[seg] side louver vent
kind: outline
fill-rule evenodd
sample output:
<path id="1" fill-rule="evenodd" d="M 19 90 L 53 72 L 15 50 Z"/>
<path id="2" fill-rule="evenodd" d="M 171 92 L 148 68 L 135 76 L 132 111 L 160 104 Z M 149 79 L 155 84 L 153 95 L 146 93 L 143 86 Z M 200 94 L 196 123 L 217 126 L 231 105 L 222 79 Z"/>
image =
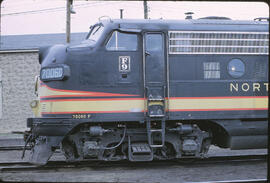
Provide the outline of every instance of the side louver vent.
<path id="1" fill-rule="evenodd" d="M 259 61 L 255 62 L 255 65 L 253 71 L 254 71 L 253 74 L 254 79 L 262 79 L 267 77 L 267 68 L 268 68 L 265 62 L 264 62 Z"/>
<path id="2" fill-rule="evenodd" d="M 169 31 L 169 53 L 172 54 L 250 54 L 257 55 L 268 54 L 269 34 L 268 32 L 229 32 L 197 31 Z"/>

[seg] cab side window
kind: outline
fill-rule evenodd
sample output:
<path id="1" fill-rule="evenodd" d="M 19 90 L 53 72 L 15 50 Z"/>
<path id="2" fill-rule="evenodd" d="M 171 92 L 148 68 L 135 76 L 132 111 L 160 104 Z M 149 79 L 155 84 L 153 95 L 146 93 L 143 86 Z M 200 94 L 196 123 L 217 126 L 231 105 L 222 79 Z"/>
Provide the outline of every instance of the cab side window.
<path id="1" fill-rule="evenodd" d="M 154 51 L 159 52 L 161 52 L 163 50 L 163 46 L 162 35 L 160 34 L 148 34 L 146 37 L 146 50 L 150 52 Z"/>
<path id="2" fill-rule="evenodd" d="M 138 39 L 136 34 L 131 34 L 123 33 L 116 31 L 114 31 L 106 45 L 106 49 L 112 51 L 136 51 L 137 49 L 137 39 Z"/>

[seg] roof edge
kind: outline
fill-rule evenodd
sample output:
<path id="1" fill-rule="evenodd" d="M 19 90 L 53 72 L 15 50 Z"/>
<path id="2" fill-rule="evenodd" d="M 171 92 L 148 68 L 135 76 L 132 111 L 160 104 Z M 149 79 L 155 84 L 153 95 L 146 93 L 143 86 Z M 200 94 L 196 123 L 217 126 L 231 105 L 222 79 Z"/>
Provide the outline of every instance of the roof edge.
<path id="1" fill-rule="evenodd" d="M 40 50 L 38 49 L 9 49 L 1 50 L 0 48 L 0 53 L 24 53 L 37 52 Z"/>

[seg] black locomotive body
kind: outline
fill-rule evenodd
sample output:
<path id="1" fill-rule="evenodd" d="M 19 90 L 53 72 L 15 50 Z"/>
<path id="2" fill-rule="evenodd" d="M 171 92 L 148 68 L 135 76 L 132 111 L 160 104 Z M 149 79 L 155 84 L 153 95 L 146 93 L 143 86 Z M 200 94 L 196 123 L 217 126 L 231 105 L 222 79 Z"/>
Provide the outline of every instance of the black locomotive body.
<path id="1" fill-rule="evenodd" d="M 267 144 L 268 102 L 268 22 L 258 21 L 240 21 L 212 19 L 184 20 L 113 20 L 109 19 L 100 21 L 92 27 L 86 39 L 80 44 L 75 46 L 59 45 L 40 49 L 39 60 L 41 66 L 40 77 L 37 81 L 37 92 L 38 98 L 32 106 L 36 113 L 36 117 L 27 119 L 27 124 L 30 129 L 25 143 L 30 143 L 32 150 L 31 163 L 46 164 L 50 157 L 58 147 L 62 150 L 69 161 L 78 161 L 86 159 L 113 160 L 127 159 L 131 161 L 150 161 L 154 159 L 166 159 L 192 157 L 203 157 L 207 152 L 211 143 L 223 148 L 240 149 L 266 148 Z"/>

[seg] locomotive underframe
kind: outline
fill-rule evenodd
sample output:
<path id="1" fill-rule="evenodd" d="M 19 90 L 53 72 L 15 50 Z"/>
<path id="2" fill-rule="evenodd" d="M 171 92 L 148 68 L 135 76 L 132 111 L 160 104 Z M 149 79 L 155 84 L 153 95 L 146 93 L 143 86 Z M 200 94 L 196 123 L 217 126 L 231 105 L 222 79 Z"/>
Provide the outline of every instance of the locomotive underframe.
<path id="1" fill-rule="evenodd" d="M 150 147 L 146 139 L 148 135 L 144 127 L 138 128 L 133 128 L 129 125 L 120 124 L 118 128 L 112 126 L 108 126 L 103 128 L 100 126 L 94 126 L 84 125 L 79 131 L 75 131 L 75 133 L 68 136 L 62 141 L 62 148 L 68 160 L 96 159 L 103 160 L 110 160 L 108 161 L 117 160 L 128 159 L 131 161 L 150 161 L 154 159 L 163 159 L 180 158 L 184 156 L 191 156 L 200 157 L 208 150 L 210 143 L 210 133 L 202 131 L 195 125 L 185 124 L 178 124 L 177 128 L 166 127 L 166 142 L 164 146 L 160 148 L 156 147 Z M 160 134 L 156 133 L 153 136 L 154 141 L 160 143 Z"/>
<path id="2" fill-rule="evenodd" d="M 267 123 L 266 119 L 254 121 L 233 120 L 205 121 L 181 121 L 181 123 L 176 121 L 166 121 L 165 136 L 165 144 L 161 147 L 151 147 L 148 142 L 148 135 L 146 123 L 130 122 L 114 122 L 108 123 L 83 122 L 79 120 L 65 119 L 58 119 L 57 123 L 54 118 L 32 118 L 28 123 L 28 127 L 32 127 L 28 137 L 28 141 L 32 148 L 32 154 L 29 161 L 35 164 L 46 164 L 49 159 L 56 149 L 60 148 L 68 161 L 79 161 L 87 159 L 92 159 L 109 161 L 113 161 L 127 159 L 131 161 L 150 161 L 154 159 L 158 159 L 162 160 L 169 159 L 191 157 L 195 157 L 199 158 L 205 156 L 211 144 L 214 144 L 218 146 L 232 149 L 263 148 L 267 147 Z M 152 133 L 153 144 L 161 144 L 161 133 Z M 160 128 L 158 124 L 153 123 L 152 128 Z"/>

